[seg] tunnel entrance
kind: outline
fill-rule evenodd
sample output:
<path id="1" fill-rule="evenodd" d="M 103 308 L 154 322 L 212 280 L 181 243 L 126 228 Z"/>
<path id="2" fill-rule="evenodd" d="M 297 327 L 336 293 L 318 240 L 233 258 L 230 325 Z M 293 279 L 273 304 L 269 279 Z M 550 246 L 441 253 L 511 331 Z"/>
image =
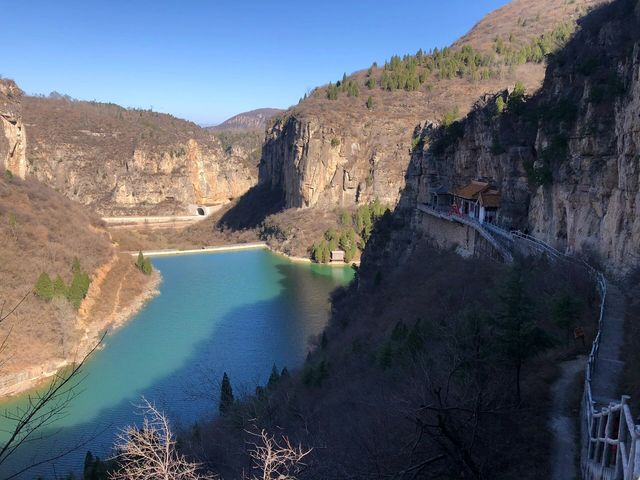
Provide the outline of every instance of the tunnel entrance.
<path id="1" fill-rule="evenodd" d="M 205 216 L 205 211 L 203 207 L 197 207 L 197 215 L 204 216 Z"/>

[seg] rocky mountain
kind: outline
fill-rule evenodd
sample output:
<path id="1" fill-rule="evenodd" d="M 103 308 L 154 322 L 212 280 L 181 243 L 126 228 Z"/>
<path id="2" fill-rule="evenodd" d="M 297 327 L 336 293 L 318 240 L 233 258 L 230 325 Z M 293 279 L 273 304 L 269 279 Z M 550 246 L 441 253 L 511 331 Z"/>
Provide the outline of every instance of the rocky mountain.
<path id="1" fill-rule="evenodd" d="M 221 204 L 239 196 L 256 182 L 256 166 L 239 151 L 226 151 L 215 136 L 194 124 L 168 115 L 147 111 L 125 109 L 116 105 L 72 100 L 59 96 L 49 98 L 23 97 L 23 117 L 29 140 L 26 145 L 26 163 L 22 173 L 33 176 L 103 215 L 160 214 L 186 213 L 188 204 Z"/>
<path id="2" fill-rule="evenodd" d="M 625 0 L 599 9 L 581 20 L 579 31 L 561 52 L 551 58 L 542 88 L 531 97 L 521 98 L 515 93 L 507 91 L 483 97 L 465 120 L 445 128 L 429 125 L 422 129 L 407 174 L 407 186 L 400 204 L 398 218 L 405 224 L 411 224 L 414 234 L 424 231 L 423 219 L 415 213 L 417 204 L 429 203 L 431 194 L 442 188 L 450 190 L 477 179 L 490 181 L 502 194 L 501 221 L 504 227 L 526 229 L 534 235 L 564 251 L 587 256 L 618 273 L 625 273 L 639 264 L 637 246 L 640 241 L 640 224 L 638 213 L 640 202 L 640 146 L 638 139 L 640 126 L 640 2 Z"/>
<path id="3" fill-rule="evenodd" d="M 370 69 L 357 72 L 333 84 L 318 88 L 298 105 L 281 114 L 267 132 L 260 168 L 259 181 L 283 192 L 288 207 L 348 207 L 377 198 L 394 205 L 404 187 L 404 177 L 417 133 L 425 123 L 438 123 L 445 117 L 455 118 L 468 112 L 482 94 L 501 90 L 521 79 L 528 91 L 536 91 L 544 76 L 544 56 L 562 44 L 568 37 L 575 21 L 586 9 L 601 2 L 588 0 L 582 1 L 547 0 L 543 2 L 515 0 L 484 19 L 449 49 L 429 53 L 420 51 L 414 56 L 392 58 L 385 66 L 372 65 Z"/>
<path id="4" fill-rule="evenodd" d="M 281 109 L 269 108 L 263 108 L 237 114 L 218 125 L 207 127 L 207 130 L 214 131 L 237 130 L 264 130 L 270 120 L 282 111 Z"/>

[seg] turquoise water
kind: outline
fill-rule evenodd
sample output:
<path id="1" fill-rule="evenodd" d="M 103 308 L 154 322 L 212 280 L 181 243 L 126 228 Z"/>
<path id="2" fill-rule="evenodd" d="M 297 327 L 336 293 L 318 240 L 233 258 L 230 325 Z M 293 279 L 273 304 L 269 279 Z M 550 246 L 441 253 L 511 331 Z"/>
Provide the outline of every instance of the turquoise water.
<path id="1" fill-rule="evenodd" d="M 217 413 L 218 382 L 224 371 L 228 372 L 235 392 L 252 392 L 257 384 L 264 384 L 274 363 L 279 367 L 293 368 L 301 364 L 309 348 L 308 339 L 322 330 L 328 319 L 330 292 L 338 286 L 348 283 L 354 274 L 351 269 L 292 263 L 265 250 L 251 250 L 228 253 L 202 254 L 153 258 L 154 266 L 162 272 L 161 294 L 153 299 L 127 324 L 106 338 L 104 347 L 87 364 L 80 394 L 73 399 L 68 415 L 45 432 L 46 438 L 36 441 L 15 457 L 11 465 L 2 467 L 0 478 L 4 478 L 23 464 L 44 458 L 64 449 L 86 442 L 77 452 L 30 472 L 21 479 L 42 475 L 50 478 L 80 469 L 87 449 L 103 457 L 109 454 L 116 430 L 139 419 L 132 406 L 143 396 L 154 402 L 168 414 L 176 428 L 187 428 L 197 420 Z M 23 398 L 1 407 L 14 408 L 24 402 Z"/>

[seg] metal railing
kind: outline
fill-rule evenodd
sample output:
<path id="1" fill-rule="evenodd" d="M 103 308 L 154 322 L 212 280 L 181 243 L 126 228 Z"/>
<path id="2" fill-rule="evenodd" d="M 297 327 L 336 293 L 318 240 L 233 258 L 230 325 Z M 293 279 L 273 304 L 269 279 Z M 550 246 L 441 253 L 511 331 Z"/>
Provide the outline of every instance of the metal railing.
<path id="1" fill-rule="evenodd" d="M 463 224 L 475 229 L 478 233 L 494 247 L 507 263 L 513 263 L 513 257 L 511 252 L 498 242 L 492 234 L 486 230 L 480 222 L 468 216 L 454 213 L 450 213 L 445 209 L 437 209 L 424 204 L 418 204 L 418 210 L 436 217 Z"/>
<path id="2" fill-rule="evenodd" d="M 560 259 L 577 263 L 584 267 L 595 280 L 600 298 L 598 329 L 592 344 L 586 365 L 583 399 L 581 403 L 581 467 L 583 480 L 640 480 L 640 425 L 636 425 L 628 404 L 629 396 L 623 395 L 620 401 L 609 402 L 608 406 L 598 406 L 594 399 L 592 382 L 597 366 L 603 329 L 605 325 L 605 310 L 607 298 L 607 282 L 603 274 L 585 261 L 566 254 L 532 236 L 516 230 L 509 231 L 492 224 L 478 222 L 471 218 L 442 212 L 426 205 L 418 205 L 419 210 L 439 217 L 469 225 L 479 231 L 498 236 L 513 244 L 519 240 L 526 243 L 530 248 L 553 259 Z M 502 247 L 495 239 L 491 244 L 500 251 Z"/>

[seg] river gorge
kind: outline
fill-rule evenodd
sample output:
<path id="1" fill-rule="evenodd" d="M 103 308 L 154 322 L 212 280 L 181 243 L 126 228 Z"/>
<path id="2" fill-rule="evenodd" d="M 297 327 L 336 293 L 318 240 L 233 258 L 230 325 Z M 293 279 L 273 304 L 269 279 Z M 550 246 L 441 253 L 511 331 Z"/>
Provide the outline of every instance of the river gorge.
<path id="1" fill-rule="evenodd" d="M 229 374 L 236 396 L 253 392 L 256 385 L 265 383 L 274 364 L 291 369 L 301 365 L 309 348 L 309 338 L 321 332 L 329 317 L 329 294 L 335 288 L 348 283 L 354 274 L 352 268 L 293 263 L 266 250 L 257 249 L 234 252 L 185 255 L 153 258 L 153 263 L 163 276 L 159 295 L 152 300 L 125 326 L 106 337 L 103 348 L 96 352 L 85 367 L 84 378 L 66 415 L 41 434 L 44 438 L 36 440 L 0 472 L 4 479 L 25 464 L 36 462 L 83 443 L 81 447 L 62 459 L 31 470 L 21 478 L 33 478 L 39 475 L 54 478 L 80 469 L 87 449 L 102 457 L 109 456 L 115 436 L 119 429 L 138 420 L 134 407 L 143 396 L 166 412 L 172 420 L 175 429 L 188 428 L 198 421 L 215 415 L 218 410 L 219 382 L 224 371 Z M 10 412 L 23 407 L 29 395 L 23 395 L 0 406 Z M 3 419 L 0 428 L 4 431 L 9 429 L 11 423 Z"/>

